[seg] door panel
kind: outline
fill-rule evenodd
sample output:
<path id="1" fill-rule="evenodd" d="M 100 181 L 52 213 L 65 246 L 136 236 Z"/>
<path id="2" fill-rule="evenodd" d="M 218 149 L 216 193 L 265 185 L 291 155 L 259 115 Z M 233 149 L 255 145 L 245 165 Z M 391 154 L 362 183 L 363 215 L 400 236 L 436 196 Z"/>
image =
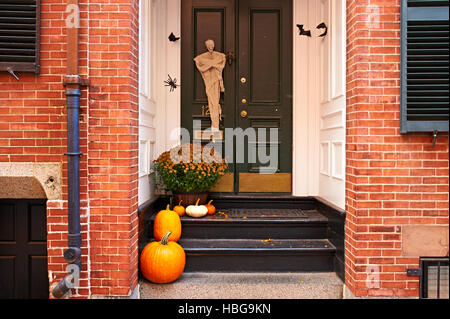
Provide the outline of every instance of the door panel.
<path id="1" fill-rule="evenodd" d="M 205 0 L 184 0 L 182 7 L 182 127 L 187 128 L 195 140 L 200 136 L 193 131 L 193 120 L 202 120 L 201 129 L 210 128 L 211 122 L 205 108 L 208 104 L 203 80 L 193 61 L 194 57 L 206 51 L 204 42 L 208 39 L 214 40 L 216 45 L 215 50 L 226 54 L 230 52 L 235 55 L 235 59 L 227 63 L 223 73 L 224 77 L 225 91 L 221 98 L 223 117 L 220 128 L 241 128 L 245 130 L 249 128 L 278 129 L 279 142 L 269 143 L 268 134 L 265 142 L 252 141 L 244 150 L 244 163 L 230 165 L 231 174 L 226 175 L 221 182 L 213 191 L 258 192 L 265 192 L 267 188 L 251 187 L 258 185 L 252 179 L 267 167 L 258 161 L 251 161 L 249 155 L 254 151 L 262 147 L 272 150 L 278 150 L 276 167 L 273 174 L 266 176 L 264 180 L 270 180 L 272 175 L 283 173 L 284 182 L 280 185 L 290 185 L 278 188 L 282 192 L 291 192 L 292 150 L 292 0 L 223 0 L 219 1 Z M 241 173 L 245 180 L 243 188 L 239 187 Z M 242 111 L 248 112 L 242 117 Z"/>
<path id="2" fill-rule="evenodd" d="M 280 10 L 252 10 L 249 12 L 250 18 L 250 34 L 249 61 L 245 64 L 245 52 L 241 51 L 242 57 L 240 61 L 240 71 L 250 74 L 249 81 L 250 96 L 249 105 L 257 103 L 280 103 L 280 68 L 281 62 L 280 49 Z M 248 64 L 249 70 L 246 67 Z"/>
<path id="3" fill-rule="evenodd" d="M 346 110 L 345 87 L 345 0 L 320 0 L 317 21 L 324 21 L 330 28 L 327 36 L 319 40 L 319 56 L 321 68 L 320 75 L 321 98 L 320 111 L 320 162 L 319 195 L 323 198 L 342 208 L 345 208 L 345 119 Z"/>
<path id="4" fill-rule="evenodd" d="M 47 263 L 47 251 L 46 210 L 46 200 L 0 200 L 0 298 L 15 298 L 26 299 L 30 298 L 39 299 L 47 299 L 49 294 Z"/>
<path id="5" fill-rule="evenodd" d="M 157 57 L 155 53 L 156 41 L 156 13 L 159 10 L 157 1 L 153 0 L 140 0 L 140 12 L 139 53 L 140 55 L 139 64 L 139 131 L 139 191 L 138 196 L 140 205 L 150 200 L 154 194 L 154 190 L 150 187 L 151 183 L 150 177 L 152 162 L 154 158 L 156 145 L 157 107 L 158 96 L 155 84 L 156 65 L 155 61 Z"/>

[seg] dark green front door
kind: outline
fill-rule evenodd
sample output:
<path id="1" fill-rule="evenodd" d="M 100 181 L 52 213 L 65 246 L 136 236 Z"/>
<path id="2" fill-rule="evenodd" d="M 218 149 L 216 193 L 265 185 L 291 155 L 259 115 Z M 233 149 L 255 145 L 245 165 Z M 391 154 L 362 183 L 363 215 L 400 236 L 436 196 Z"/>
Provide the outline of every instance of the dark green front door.
<path id="1" fill-rule="evenodd" d="M 193 120 L 201 120 L 203 129 L 209 128 L 211 122 L 204 109 L 208 104 L 203 81 L 193 62 L 194 57 L 206 51 L 204 43 L 208 38 L 215 41 L 217 51 L 227 54 L 228 61 L 223 74 L 225 89 L 221 102 L 223 112 L 222 131 L 226 128 L 247 130 L 248 128 L 265 129 L 266 139 L 244 143 L 244 162 L 231 165 L 231 173 L 225 177 L 216 190 L 227 192 L 253 193 L 258 192 L 291 192 L 292 150 L 292 0 L 182 0 L 182 126 L 190 131 L 193 138 Z M 255 158 L 249 154 L 257 154 L 260 147 L 269 154 L 270 149 L 277 160 L 261 164 L 259 156 Z M 270 128 L 278 130 L 278 140 L 270 142 Z M 240 151 L 240 145 L 236 145 L 235 153 Z"/>

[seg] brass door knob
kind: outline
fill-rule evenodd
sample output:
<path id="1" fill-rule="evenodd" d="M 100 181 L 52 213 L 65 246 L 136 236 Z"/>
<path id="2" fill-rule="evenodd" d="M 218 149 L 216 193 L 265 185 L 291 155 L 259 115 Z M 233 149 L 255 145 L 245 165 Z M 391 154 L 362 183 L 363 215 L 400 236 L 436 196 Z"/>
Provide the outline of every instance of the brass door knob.
<path id="1" fill-rule="evenodd" d="M 247 102 L 247 100 L 245 98 L 241 100 L 242 104 L 246 104 Z"/>
<path id="2" fill-rule="evenodd" d="M 246 118 L 248 114 L 249 113 L 245 110 L 244 109 L 241 113 L 241 117 L 244 118 Z"/>

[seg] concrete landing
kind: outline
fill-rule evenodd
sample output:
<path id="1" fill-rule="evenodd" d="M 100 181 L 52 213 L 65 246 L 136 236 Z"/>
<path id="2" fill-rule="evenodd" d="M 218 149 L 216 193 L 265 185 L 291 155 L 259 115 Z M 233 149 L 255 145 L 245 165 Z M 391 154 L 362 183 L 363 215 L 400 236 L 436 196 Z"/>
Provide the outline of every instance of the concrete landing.
<path id="1" fill-rule="evenodd" d="M 343 282 L 337 277 L 335 273 L 185 273 L 174 283 L 163 285 L 159 285 L 153 284 L 144 279 L 140 279 L 140 298 L 143 299 L 343 299 Z"/>

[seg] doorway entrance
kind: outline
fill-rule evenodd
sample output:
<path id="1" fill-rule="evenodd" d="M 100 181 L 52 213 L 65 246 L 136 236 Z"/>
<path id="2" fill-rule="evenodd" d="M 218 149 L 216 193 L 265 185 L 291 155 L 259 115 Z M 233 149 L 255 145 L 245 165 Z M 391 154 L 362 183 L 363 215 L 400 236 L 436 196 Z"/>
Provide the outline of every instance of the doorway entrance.
<path id="1" fill-rule="evenodd" d="M 215 43 L 215 51 L 226 53 L 227 62 L 223 74 L 225 90 L 221 97 L 222 119 L 220 128 L 223 133 L 223 140 L 227 138 L 225 129 L 242 129 L 246 138 L 243 149 L 243 161 L 236 161 L 241 150 L 235 138 L 233 161 L 230 166 L 230 173 L 224 177 L 215 191 L 220 192 L 251 193 L 292 193 L 292 89 L 293 66 L 292 47 L 292 0 L 187 0 L 182 2 L 181 48 L 182 64 L 182 96 L 181 123 L 183 127 L 189 130 L 192 138 L 197 139 L 199 135 L 194 130 L 194 121 L 201 121 L 201 130 L 209 128 L 211 123 L 207 108 L 208 102 L 202 77 L 196 67 L 193 59 L 200 54 L 206 52 L 205 41 L 211 38 Z M 264 162 L 258 156 L 259 152 L 274 155 L 276 164 Z M 256 132 L 256 142 L 249 139 L 250 132 Z M 278 135 L 275 140 L 269 136 L 275 129 Z M 257 134 L 267 134 L 263 139 Z"/>
<path id="2" fill-rule="evenodd" d="M 47 266 L 47 246 L 46 199 L 13 199 L 9 200 L 0 199 L 0 299 L 47 299 L 49 292 L 49 284 Z"/>

